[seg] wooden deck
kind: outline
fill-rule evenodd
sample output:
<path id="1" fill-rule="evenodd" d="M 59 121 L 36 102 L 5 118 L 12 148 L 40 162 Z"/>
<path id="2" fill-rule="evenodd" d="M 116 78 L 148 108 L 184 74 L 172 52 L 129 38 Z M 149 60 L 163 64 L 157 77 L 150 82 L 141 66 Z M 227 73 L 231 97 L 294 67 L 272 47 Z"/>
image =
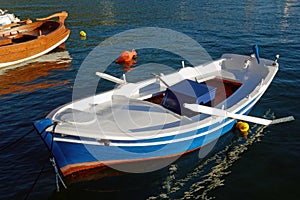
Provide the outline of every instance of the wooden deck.
<path id="1" fill-rule="evenodd" d="M 213 102 L 212 103 L 212 107 L 216 106 L 217 105 L 233 94 L 242 84 L 241 82 L 234 81 L 225 79 L 215 78 L 204 82 L 208 85 L 217 88 L 215 98 Z"/>

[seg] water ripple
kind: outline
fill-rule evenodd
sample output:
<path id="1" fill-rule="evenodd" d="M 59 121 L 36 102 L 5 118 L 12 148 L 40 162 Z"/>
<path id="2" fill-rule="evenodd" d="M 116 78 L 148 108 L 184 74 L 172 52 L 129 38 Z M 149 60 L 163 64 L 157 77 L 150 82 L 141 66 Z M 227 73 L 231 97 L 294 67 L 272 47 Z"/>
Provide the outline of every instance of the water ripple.
<path id="1" fill-rule="evenodd" d="M 225 176 L 231 173 L 230 168 L 241 156 L 251 146 L 257 142 L 260 142 L 262 136 L 263 136 L 267 133 L 263 131 L 267 126 L 252 125 L 251 130 L 251 135 L 247 139 L 239 137 L 233 139 L 231 143 L 222 150 L 218 152 L 201 163 L 189 173 L 186 174 L 184 178 L 176 179 L 177 168 L 176 165 L 171 165 L 169 169 L 169 174 L 163 182 L 162 185 L 162 189 L 165 191 L 157 196 L 150 196 L 147 200 L 162 199 L 203 199 L 207 200 L 214 199 L 214 197 L 210 195 L 210 191 L 214 190 L 215 188 L 220 187 L 225 185 Z M 270 110 L 265 113 L 264 117 L 270 116 L 274 117 L 274 113 L 270 114 Z M 211 169 L 207 171 L 208 167 Z"/>

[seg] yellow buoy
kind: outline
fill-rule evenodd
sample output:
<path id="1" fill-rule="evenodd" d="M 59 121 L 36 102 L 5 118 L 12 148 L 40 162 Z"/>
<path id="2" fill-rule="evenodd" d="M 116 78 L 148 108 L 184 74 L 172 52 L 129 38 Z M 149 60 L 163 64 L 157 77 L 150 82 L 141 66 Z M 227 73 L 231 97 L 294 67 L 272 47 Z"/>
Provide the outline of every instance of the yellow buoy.
<path id="1" fill-rule="evenodd" d="M 84 31 L 80 31 L 80 36 L 82 37 L 86 37 L 86 33 Z"/>
<path id="2" fill-rule="evenodd" d="M 243 133 L 247 133 L 249 130 L 249 124 L 245 122 L 240 121 L 240 123 L 239 121 L 236 125 L 236 129 L 237 128 Z"/>

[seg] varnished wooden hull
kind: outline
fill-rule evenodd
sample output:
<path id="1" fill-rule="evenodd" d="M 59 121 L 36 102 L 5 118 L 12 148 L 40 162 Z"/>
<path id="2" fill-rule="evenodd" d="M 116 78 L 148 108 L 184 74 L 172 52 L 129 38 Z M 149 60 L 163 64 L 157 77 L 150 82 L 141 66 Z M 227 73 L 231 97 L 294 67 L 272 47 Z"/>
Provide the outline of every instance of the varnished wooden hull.
<path id="1" fill-rule="evenodd" d="M 65 27 L 64 23 L 57 21 L 42 21 L 40 22 L 36 22 L 29 24 L 20 26 L 7 30 L 0 31 L 0 68 L 8 66 L 17 64 L 28 60 L 36 58 L 45 54 L 49 52 L 57 47 L 61 45 L 66 41 L 70 34 L 70 30 Z"/>

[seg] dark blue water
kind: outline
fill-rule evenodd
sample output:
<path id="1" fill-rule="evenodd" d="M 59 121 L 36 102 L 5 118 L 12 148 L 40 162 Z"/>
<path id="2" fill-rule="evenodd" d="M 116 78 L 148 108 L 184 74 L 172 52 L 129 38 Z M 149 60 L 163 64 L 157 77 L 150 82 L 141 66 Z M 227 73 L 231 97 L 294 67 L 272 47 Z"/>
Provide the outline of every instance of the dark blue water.
<path id="1" fill-rule="evenodd" d="M 65 191 L 56 194 L 55 174 L 48 161 L 48 153 L 43 143 L 35 132 L 30 134 L 17 143 L 0 152 L 0 199 L 23 199 L 30 192 L 29 199 L 90 199 L 94 198 L 141 199 L 210 199 L 299 199 L 300 161 L 299 95 L 300 79 L 300 29 L 299 25 L 300 13 L 300 3 L 296 0 L 283 0 L 279 1 L 267 0 L 230 1 L 214 0 L 172 0 L 158 1 L 134 0 L 90 1 L 76 0 L 62 1 L 12 0 L 8 1 L 0 1 L 1 8 L 10 10 L 23 19 L 29 18 L 42 17 L 64 10 L 70 12 L 66 24 L 71 30 L 71 34 L 66 44 L 67 52 L 57 52 L 48 58 L 41 58 L 39 62 L 12 69 L 0 70 L 0 144 L 1 148 L 13 142 L 32 129 L 31 122 L 45 117 L 47 113 L 59 106 L 72 100 L 73 83 L 77 73 L 85 57 L 101 42 L 109 37 L 126 30 L 143 27 L 160 27 L 182 32 L 200 43 L 214 60 L 224 53 L 248 54 L 253 44 L 259 44 L 261 57 L 273 59 L 276 54 L 280 54 L 280 69 L 269 89 L 250 113 L 257 116 L 272 115 L 279 117 L 292 115 L 297 119 L 292 122 L 263 128 L 251 124 L 252 132 L 248 138 L 239 138 L 232 132 L 222 139 L 217 149 L 203 160 L 194 160 L 190 157 L 184 158 L 181 163 L 176 163 L 152 175 L 134 175 L 111 179 L 95 183 L 91 189 L 85 189 L 79 185 L 72 187 Z M 160 52 L 155 56 L 142 52 L 138 56 L 142 59 L 150 59 L 167 64 L 172 56 Z M 87 34 L 87 38 L 83 41 L 78 34 L 83 29 Z M 113 65 L 113 72 L 122 73 L 120 66 Z M 35 186 L 31 189 L 43 166 L 45 166 Z M 106 90 L 114 86 L 106 85 L 99 90 Z M 180 64 L 173 68 L 180 68 Z"/>

